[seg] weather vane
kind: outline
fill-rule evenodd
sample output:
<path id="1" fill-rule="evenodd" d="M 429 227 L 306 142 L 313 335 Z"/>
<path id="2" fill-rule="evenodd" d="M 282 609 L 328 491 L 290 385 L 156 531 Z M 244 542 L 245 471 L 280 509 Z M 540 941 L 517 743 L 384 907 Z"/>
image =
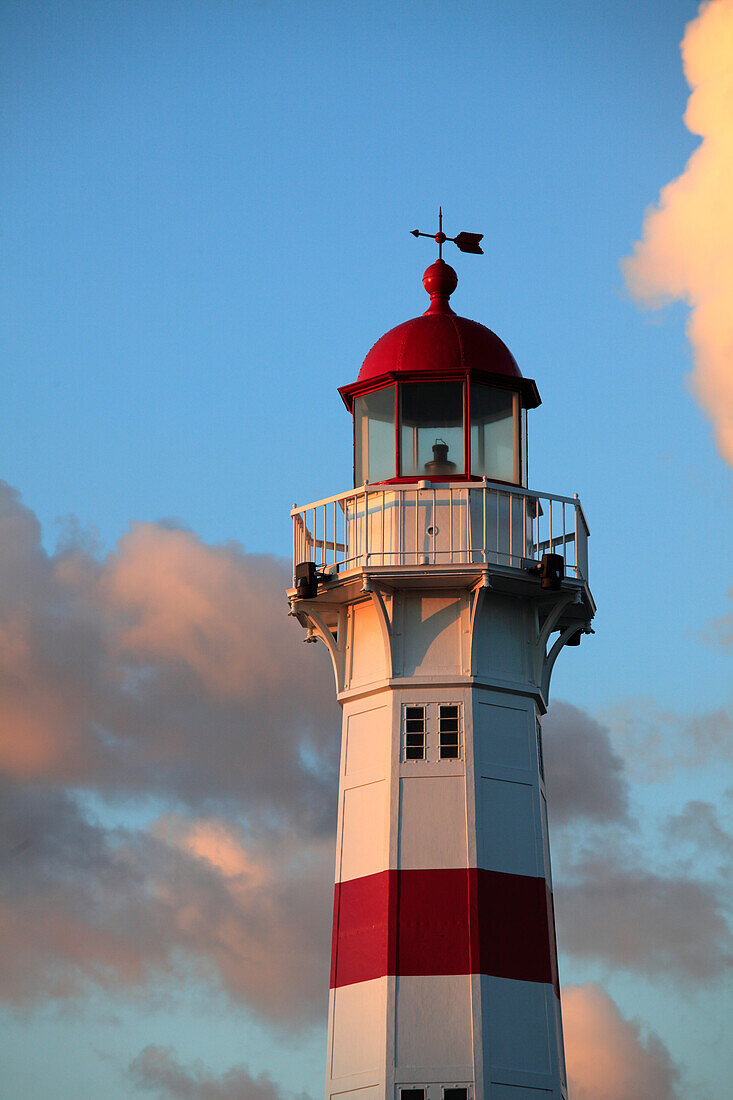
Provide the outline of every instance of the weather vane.
<path id="1" fill-rule="evenodd" d="M 438 243 L 439 254 L 438 258 L 442 260 L 442 245 L 447 241 L 451 241 L 456 244 L 460 251 L 466 253 L 479 254 L 483 255 L 483 249 L 479 246 L 484 234 L 461 232 L 455 238 L 450 238 L 445 235 L 442 228 L 442 207 L 439 207 L 438 222 L 438 232 L 434 234 L 422 232 L 416 229 L 410 232 L 416 237 L 422 236 L 434 239 Z"/>

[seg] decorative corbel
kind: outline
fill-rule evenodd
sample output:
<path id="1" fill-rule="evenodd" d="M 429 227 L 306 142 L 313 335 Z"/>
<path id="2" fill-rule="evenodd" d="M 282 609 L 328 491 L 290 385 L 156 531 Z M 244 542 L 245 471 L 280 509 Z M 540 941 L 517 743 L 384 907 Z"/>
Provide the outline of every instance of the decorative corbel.
<path id="1" fill-rule="evenodd" d="M 332 631 L 327 625 L 318 610 L 310 603 L 304 605 L 300 600 L 298 609 L 292 612 L 302 624 L 308 627 L 309 637 L 304 640 L 314 640 L 318 638 L 325 644 L 331 658 L 337 694 L 344 690 L 345 676 L 346 628 L 346 617 L 344 609 L 339 609 L 339 619 L 338 634 L 336 638 Z"/>
<path id="2" fill-rule="evenodd" d="M 390 672 L 390 676 L 394 675 L 393 666 L 393 640 L 392 627 L 383 594 L 380 588 L 373 578 L 365 575 L 363 583 L 362 591 L 369 594 L 376 611 L 388 660 L 387 664 Z"/>

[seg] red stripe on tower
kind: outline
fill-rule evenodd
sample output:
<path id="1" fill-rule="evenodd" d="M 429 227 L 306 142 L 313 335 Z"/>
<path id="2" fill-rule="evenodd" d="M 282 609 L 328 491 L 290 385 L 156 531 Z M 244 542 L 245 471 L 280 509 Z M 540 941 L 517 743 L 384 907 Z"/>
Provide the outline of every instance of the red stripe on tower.
<path id="1" fill-rule="evenodd" d="M 333 988 L 394 974 L 416 976 L 480 973 L 510 979 L 552 984 L 559 996 L 551 893 L 544 879 L 479 869 L 434 869 L 426 870 L 393 870 L 335 884 L 331 982 Z"/>

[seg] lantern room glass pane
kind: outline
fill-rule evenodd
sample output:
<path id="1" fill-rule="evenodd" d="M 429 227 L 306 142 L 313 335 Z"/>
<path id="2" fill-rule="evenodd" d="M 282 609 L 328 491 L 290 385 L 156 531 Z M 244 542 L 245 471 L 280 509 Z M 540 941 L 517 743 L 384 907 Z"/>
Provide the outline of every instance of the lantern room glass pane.
<path id="1" fill-rule="evenodd" d="M 402 476 L 453 476 L 464 474 L 463 395 L 461 383 L 409 383 L 400 386 L 400 472 Z"/>
<path id="2" fill-rule="evenodd" d="M 514 394 L 510 391 L 471 382 L 470 390 L 471 442 L 471 474 L 508 482 L 515 481 L 513 412 Z"/>
<path id="3" fill-rule="evenodd" d="M 377 482 L 393 478 L 396 470 L 395 445 L 395 390 L 393 385 L 354 399 L 355 432 L 355 485 L 359 486 L 366 481 Z"/>

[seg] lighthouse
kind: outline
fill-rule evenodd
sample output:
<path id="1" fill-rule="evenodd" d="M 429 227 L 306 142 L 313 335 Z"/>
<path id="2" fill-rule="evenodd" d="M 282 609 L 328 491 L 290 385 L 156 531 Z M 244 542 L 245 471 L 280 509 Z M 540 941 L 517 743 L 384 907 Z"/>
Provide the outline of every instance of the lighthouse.
<path id="1" fill-rule="evenodd" d="M 329 650 L 343 714 L 327 1047 L 326 1100 L 567 1100 L 541 733 L 552 669 L 560 650 L 588 633 L 595 608 L 588 582 L 588 528 L 579 499 L 530 488 L 527 477 L 527 415 L 541 403 L 535 381 L 523 377 L 509 349 L 491 329 L 455 314 L 451 302 L 458 275 L 439 255 L 422 277 L 430 302 L 425 312 L 386 332 L 368 352 L 356 380 L 339 391 L 353 422 L 353 488 L 293 510 L 293 585 L 288 594 L 292 615 Z"/>

